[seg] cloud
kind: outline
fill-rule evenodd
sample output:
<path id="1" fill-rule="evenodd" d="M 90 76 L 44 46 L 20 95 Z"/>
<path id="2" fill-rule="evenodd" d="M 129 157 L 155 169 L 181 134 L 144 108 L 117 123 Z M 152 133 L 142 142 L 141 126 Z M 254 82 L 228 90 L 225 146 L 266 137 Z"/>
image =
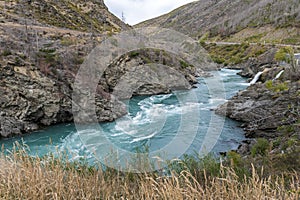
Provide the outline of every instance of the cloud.
<path id="1" fill-rule="evenodd" d="M 171 11 L 172 10 L 182 5 L 195 1 L 196 0 L 104 0 L 105 3 L 111 12 L 113 13 L 121 19 L 122 17 L 122 13 L 124 13 L 124 16 L 126 20 L 126 23 L 133 25 L 142 21 L 156 17 Z"/>

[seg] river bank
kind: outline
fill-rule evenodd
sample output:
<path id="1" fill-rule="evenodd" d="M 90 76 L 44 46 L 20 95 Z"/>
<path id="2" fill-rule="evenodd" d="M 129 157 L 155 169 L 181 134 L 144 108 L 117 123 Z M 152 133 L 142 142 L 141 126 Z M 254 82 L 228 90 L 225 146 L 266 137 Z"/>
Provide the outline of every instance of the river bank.
<path id="1" fill-rule="evenodd" d="M 258 144 L 258 140 L 263 140 L 270 144 L 264 147 L 266 152 L 276 155 L 299 151 L 300 137 L 300 128 L 299 124 L 300 116 L 299 94 L 300 90 L 300 84 L 299 79 L 300 75 L 299 70 L 288 64 L 283 65 L 278 63 L 274 58 L 276 50 L 271 49 L 256 59 L 251 59 L 239 66 L 243 69 L 239 74 L 252 80 L 252 84 L 245 90 L 238 93 L 227 102 L 218 108 L 216 112 L 243 123 L 243 127 L 246 133 L 245 136 L 250 139 L 242 144 L 238 152 L 245 156 L 250 156 L 252 147 Z M 299 157 L 292 162 L 299 163 Z"/>

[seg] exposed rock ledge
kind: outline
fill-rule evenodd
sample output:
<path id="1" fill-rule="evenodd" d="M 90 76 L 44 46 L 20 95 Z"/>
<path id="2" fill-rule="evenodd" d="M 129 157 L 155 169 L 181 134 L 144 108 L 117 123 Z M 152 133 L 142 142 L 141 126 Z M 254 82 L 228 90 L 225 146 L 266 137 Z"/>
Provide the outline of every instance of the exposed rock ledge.
<path id="1" fill-rule="evenodd" d="M 281 67 L 274 67 L 272 68 L 262 68 L 258 71 L 262 70 L 264 72 L 256 84 L 249 86 L 245 91 L 241 91 L 227 102 L 216 109 L 216 113 L 223 115 L 238 121 L 245 122 L 242 126 L 246 132 L 246 137 L 251 138 L 265 138 L 271 141 L 276 138 L 281 137 L 289 137 L 293 135 L 300 140 L 300 100 L 300 80 L 299 82 L 300 74 L 291 69 L 291 66 Z M 246 140 L 239 150 L 240 153 L 247 154 L 250 152 L 250 147 L 254 143 Z M 284 68 L 284 72 L 278 80 L 274 80 L 275 76 Z M 273 65 L 265 65 L 265 67 L 269 67 Z M 288 131 L 282 131 L 282 129 L 288 129 Z"/>

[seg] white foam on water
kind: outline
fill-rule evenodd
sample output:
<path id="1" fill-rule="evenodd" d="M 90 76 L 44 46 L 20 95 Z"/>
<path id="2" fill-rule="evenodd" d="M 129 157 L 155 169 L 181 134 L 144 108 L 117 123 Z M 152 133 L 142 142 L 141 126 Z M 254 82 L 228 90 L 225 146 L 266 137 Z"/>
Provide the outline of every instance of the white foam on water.
<path id="1" fill-rule="evenodd" d="M 116 121 L 115 130 L 111 136 L 114 137 L 114 136 L 127 139 L 129 143 L 133 143 L 144 140 L 153 138 L 155 135 L 161 131 L 168 117 L 179 115 L 178 116 L 185 114 L 193 114 L 194 110 L 199 108 L 203 103 L 188 102 L 181 105 L 179 102 L 176 104 L 164 104 L 164 100 L 171 98 L 174 94 L 169 94 L 167 95 L 162 95 L 152 96 L 144 99 L 138 103 L 140 110 L 135 116 L 130 116 L 130 114 Z M 125 135 L 130 136 L 129 138 Z"/>
<path id="2" fill-rule="evenodd" d="M 144 136 L 144 137 L 135 138 L 130 142 L 131 144 L 137 142 L 149 139 L 153 138 L 157 133 L 157 132 L 152 133 L 154 134 Z"/>
<path id="3" fill-rule="evenodd" d="M 229 100 L 227 100 L 223 98 L 211 98 L 213 99 L 209 99 L 209 104 L 213 104 L 211 105 L 219 104 L 217 105 L 224 103 L 228 101 Z"/>

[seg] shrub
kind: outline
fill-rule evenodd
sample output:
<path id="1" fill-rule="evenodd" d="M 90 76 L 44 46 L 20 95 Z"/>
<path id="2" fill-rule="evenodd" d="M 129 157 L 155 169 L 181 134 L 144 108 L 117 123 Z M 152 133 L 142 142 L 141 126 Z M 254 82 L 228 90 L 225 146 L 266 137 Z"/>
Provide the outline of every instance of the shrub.
<path id="1" fill-rule="evenodd" d="M 258 155 L 264 156 L 267 155 L 268 151 L 270 147 L 270 145 L 267 139 L 261 138 L 260 137 L 257 141 L 257 142 L 251 149 L 251 155 L 254 157 Z"/>
<path id="2" fill-rule="evenodd" d="M 61 45 L 66 46 L 70 46 L 76 44 L 76 39 L 74 38 L 67 37 L 63 37 L 61 41 Z"/>
<path id="3" fill-rule="evenodd" d="M 271 90 L 273 87 L 273 81 L 271 80 L 267 80 L 269 81 L 266 81 L 265 85 L 267 89 Z"/>
<path id="4" fill-rule="evenodd" d="M 6 57 L 7 56 L 12 55 L 12 52 L 10 50 L 6 49 L 2 52 L 2 54 L 1 55 Z"/>
<path id="5" fill-rule="evenodd" d="M 241 157 L 240 154 L 237 153 L 233 151 L 229 151 L 231 152 L 228 152 L 228 157 L 231 163 L 231 166 L 242 166 L 240 165 L 244 162 L 243 161 Z"/>
<path id="6" fill-rule="evenodd" d="M 141 54 L 137 51 L 134 51 L 130 52 L 129 56 L 132 58 L 135 57 L 139 56 Z"/>
<path id="7" fill-rule="evenodd" d="M 273 81 L 271 80 L 267 80 L 265 84 L 266 88 L 274 92 L 280 92 L 288 90 L 289 88 L 286 82 L 281 83 L 273 84 Z"/>
<path id="8" fill-rule="evenodd" d="M 189 67 L 189 64 L 183 60 L 180 60 L 180 64 L 182 68 L 186 68 Z"/>

